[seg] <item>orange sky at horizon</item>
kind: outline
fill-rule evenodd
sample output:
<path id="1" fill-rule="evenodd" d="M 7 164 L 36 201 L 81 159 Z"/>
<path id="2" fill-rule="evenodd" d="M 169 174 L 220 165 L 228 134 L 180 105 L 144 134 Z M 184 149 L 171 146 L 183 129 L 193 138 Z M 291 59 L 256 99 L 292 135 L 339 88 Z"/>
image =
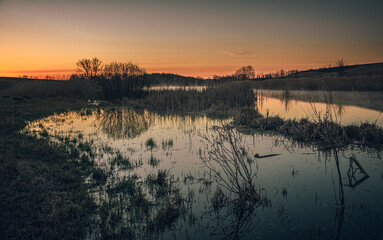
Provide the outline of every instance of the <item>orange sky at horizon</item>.
<path id="1" fill-rule="evenodd" d="M 324 0 L 320 3 L 313 1 L 292 0 L 288 3 L 282 2 L 239 0 L 184 1 L 166 0 L 160 2 L 152 0 L 130 1 L 112 0 L 107 2 L 99 0 L 63 0 L 0 0 L 0 76 L 18 77 L 23 75 L 44 77 L 48 75 L 64 75 L 75 73 L 77 68 L 76 63 L 79 59 L 98 57 L 103 63 L 132 61 L 143 67 L 150 73 L 172 73 L 188 76 L 208 78 L 214 75 L 230 75 L 243 65 L 252 65 L 257 74 L 265 74 L 281 70 L 305 70 L 334 65 L 337 60 L 343 58 L 347 65 L 383 62 L 383 33 L 380 28 L 383 16 L 380 12 L 383 6 L 382 1 L 368 0 L 362 3 L 358 1 L 336 2 Z"/>
<path id="2" fill-rule="evenodd" d="M 223 76 L 233 74 L 240 66 L 227 66 L 207 67 L 203 66 L 189 67 L 152 67 L 139 64 L 141 67 L 145 68 L 148 73 L 165 73 L 178 74 L 178 75 L 194 77 L 211 78 L 215 75 Z M 0 77 L 23 77 L 44 79 L 48 77 L 52 78 L 61 79 L 68 79 L 70 75 L 79 73 L 78 68 L 74 68 L 70 69 L 40 69 L 24 70 L 0 71 Z M 321 64 L 306 65 L 271 67 L 257 68 L 254 64 L 256 75 L 261 75 L 270 73 L 274 73 L 281 70 L 298 70 L 302 71 L 312 69 L 316 69 L 324 67 L 335 66 L 335 63 L 329 64 L 319 65 Z M 347 62 L 347 65 L 362 64 L 367 64 L 371 62 L 363 63 L 351 63 Z"/>

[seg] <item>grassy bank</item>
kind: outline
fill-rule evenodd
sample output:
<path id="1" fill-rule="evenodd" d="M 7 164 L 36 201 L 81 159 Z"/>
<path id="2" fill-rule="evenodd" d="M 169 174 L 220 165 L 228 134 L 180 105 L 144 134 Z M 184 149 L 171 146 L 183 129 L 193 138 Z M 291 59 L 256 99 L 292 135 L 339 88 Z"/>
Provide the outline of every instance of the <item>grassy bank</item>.
<path id="1" fill-rule="evenodd" d="M 234 126 L 261 131 L 269 131 L 277 133 L 302 143 L 314 143 L 322 150 L 326 150 L 336 148 L 343 148 L 349 145 L 357 145 L 361 147 L 370 147 L 379 150 L 381 150 L 383 146 L 383 129 L 375 124 L 373 123 L 362 123 L 358 125 L 351 125 L 343 126 L 332 121 L 331 116 L 323 116 L 315 115 L 312 119 L 290 120 L 285 120 L 277 116 L 264 116 L 252 108 L 243 108 L 234 118 Z"/>
<path id="2" fill-rule="evenodd" d="M 14 97 L 12 98 L 0 98 L 0 177 L 1 190 L 0 195 L 1 202 L 0 209 L 0 234 L 3 239 L 68 239 L 81 238 L 85 236 L 85 226 L 89 226 L 90 222 L 89 215 L 92 211 L 93 205 L 84 183 L 84 177 L 88 175 L 91 168 L 85 168 L 69 154 L 64 147 L 54 144 L 47 138 L 30 137 L 18 132 L 27 122 L 55 112 L 60 112 L 69 109 L 78 109 L 86 105 L 85 101 L 64 98 L 44 99 L 35 99 Z"/>

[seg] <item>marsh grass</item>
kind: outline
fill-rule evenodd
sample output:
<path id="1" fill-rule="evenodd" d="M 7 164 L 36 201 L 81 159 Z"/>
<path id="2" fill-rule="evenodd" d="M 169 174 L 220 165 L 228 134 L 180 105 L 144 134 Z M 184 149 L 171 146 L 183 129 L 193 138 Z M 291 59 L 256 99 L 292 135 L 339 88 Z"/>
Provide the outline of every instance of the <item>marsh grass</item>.
<path id="1" fill-rule="evenodd" d="M 106 145 L 96 146 L 93 141 L 87 141 L 84 137 L 78 135 L 61 137 L 60 140 L 71 154 L 76 161 L 89 170 L 89 177 L 86 186 L 92 197 L 92 213 L 88 214 L 89 224 L 87 235 L 95 239 L 117 239 L 129 237 L 131 239 L 148 239 L 157 238 L 161 233 L 174 226 L 175 222 L 185 213 L 184 201 L 180 193 L 179 187 L 175 185 L 174 176 L 167 170 L 159 170 L 155 173 L 150 174 L 144 179 L 133 172 L 134 169 L 142 165 L 142 161 L 133 161 L 126 156 L 121 152 Z M 96 159 L 102 150 L 105 150 L 110 163 L 110 167 L 97 163 Z M 149 139 L 148 147 L 152 147 L 156 146 L 154 139 Z M 81 228 L 85 230 L 85 224 Z M 121 172 L 125 173 L 122 175 L 118 174 Z"/>
<path id="2" fill-rule="evenodd" d="M 89 217 L 95 208 L 87 187 L 82 180 L 91 174 L 92 167 L 84 167 L 89 164 L 79 161 L 70 154 L 67 147 L 51 141 L 49 137 L 40 138 L 30 135 L 26 135 L 20 132 L 27 122 L 49 115 L 55 112 L 61 112 L 70 109 L 78 109 L 87 104 L 83 101 L 64 98 L 57 98 L 48 100 L 31 98 L 23 98 L 19 100 L 11 98 L 0 98 L 0 183 L 1 187 L 0 198 L 1 202 L 0 209 L 0 234 L 2 239 L 78 239 L 86 236 L 86 226 L 90 226 L 91 222 Z"/>
<path id="3" fill-rule="evenodd" d="M 132 169 L 136 167 L 128 157 L 123 156 L 120 152 L 116 152 L 115 156 L 112 159 L 110 163 L 112 167 L 115 166 L 117 166 L 124 170 Z"/>
<path id="4" fill-rule="evenodd" d="M 230 204 L 238 204 L 243 208 L 255 208 L 259 206 L 268 204 L 268 201 L 255 186 L 254 180 L 258 171 L 258 165 L 251 152 L 243 143 L 240 134 L 236 132 L 233 128 L 227 125 L 215 128 L 216 136 L 212 136 L 212 140 L 205 136 L 204 140 L 206 147 L 206 153 L 200 158 L 207 169 L 212 178 L 216 181 L 220 188 L 224 189 L 229 193 L 234 195 L 234 199 L 230 200 Z M 215 202 L 214 197 L 212 202 Z"/>
<path id="5" fill-rule="evenodd" d="M 97 97 L 98 91 L 96 87 L 88 80 L 75 79 L 77 80 L 60 81 L 58 80 L 31 80 L 17 81 L 8 88 L 1 90 L 0 94 L 4 95 L 8 95 L 21 97 L 25 96 L 32 97 L 55 97 L 59 96 L 63 97 L 80 98 L 93 98 Z"/>
<path id="6" fill-rule="evenodd" d="M 174 90 L 152 91 L 143 99 L 143 106 L 144 106 L 150 109 L 164 111 L 174 111 L 193 112 L 206 111 L 211 115 L 228 116 L 228 108 L 234 108 L 246 106 L 254 106 L 256 99 L 254 93 L 248 84 L 234 84 L 228 83 L 213 87 L 209 87 L 201 91 L 193 90 Z"/>
<path id="7" fill-rule="evenodd" d="M 174 183 L 173 178 L 169 171 L 163 170 L 158 170 L 158 172 L 149 174 L 144 181 L 139 176 L 132 174 L 119 179 L 111 176 L 109 181 L 103 188 L 106 190 L 98 193 L 100 197 L 97 205 L 99 210 L 96 213 L 97 224 L 96 239 L 124 238 L 135 239 L 154 239 L 158 238 L 160 234 L 168 229 L 173 227 L 180 217 L 184 215 L 186 210 L 184 206 L 184 201 L 179 192 L 180 192 Z"/>
<path id="8" fill-rule="evenodd" d="M 162 149 L 165 151 L 172 149 L 174 144 L 173 139 L 168 139 L 170 140 L 163 140 L 161 146 L 162 144 Z"/>
<path id="9" fill-rule="evenodd" d="M 53 143 L 47 138 L 37 138 L 15 133 L 5 138 L 0 140 L 1 164 L 0 170 L 1 174 L 1 186 L 2 192 L 0 196 L 2 203 L 1 207 L 0 228 L 2 238 L 7 239 L 23 238 L 28 239 L 52 239 L 59 238 L 63 239 L 80 238 L 85 236 L 85 227 L 90 225 L 89 215 L 94 209 L 94 205 L 85 185 L 81 184 L 84 177 L 91 174 L 92 168 L 82 166 L 84 162 L 79 162 L 69 156 L 64 147 Z"/>
<path id="10" fill-rule="evenodd" d="M 152 178 L 157 180 L 150 183 L 155 193 L 154 197 L 149 194 L 149 186 L 137 176 L 128 177 L 121 179 L 114 172 L 102 165 L 99 166 L 95 159 L 102 154 L 106 154 L 108 158 L 115 159 L 120 170 L 131 171 L 131 166 L 136 167 L 135 163 L 107 145 L 95 146 L 94 142 L 79 134 L 59 137 L 51 133 L 51 129 L 46 128 L 41 124 L 42 131 L 31 131 L 29 136 L 19 132 L 19 126 L 24 126 L 26 119 L 34 119 L 34 111 L 38 108 L 33 104 L 34 108 L 27 108 L 22 118 L 17 118 L 13 125 L 6 125 L 8 121 L 2 121 L 0 144 L 1 163 L 0 167 L 2 192 L 0 198 L 3 203 L 1 207 L 0 228 L 2 238 L 11 239 L 21 238 L 32 239 L 79 239 L 86 238 L 99 239 L 122 238 L 139 239 L 155 238 L 168 227 L 173 226 L 174 222 L 185 212 L 182 198 L 169 173 L 160 173 Z M 43 113 L 52 113 L 50 109 L 61 109 L 53 106 L 51 101 L 43 109 Z M 27 101 L 20 103 L 22 107 L 29 106 Z M 8 113 L 7 108 L 0 108 L 2 112 Z"/>
<path id="11" fill-rule="evenodd" d="M 152 150 L 157 148 L 157 145 L 154 139 L 152 138 L 148 138 L 146 142 L 145 141 L 145 145 L 148 150 L 152 151 L 154 151 Z"/>
<path id="12" fill-rule="evenodd" d="M 160 162 L 161 161 L 152 155 L 151 156 L 148 162 L 152 167 L 157 167 L 159 164 Z"/>
<path id="13" fill-rule="evenodd" d="M 363 122 L 358 125 L 357 124 L 344 126 L 336 122 L 334 122 L 328 111 L 321 116 L 317 115 L 320 113 L 313 113 L 313 119 L 304 119 L 298 120 L 294 119 L 284 120 L 277 116 L 265 116 L 261 114 L 253 108 L 244 108 L 234 117 L 233 121 L 234 125 L 262 131 L 266 130 L 276 132 L 299 142 L 310 143 L 314 143 L 318 145 L 321 150 L 329 150 L 334 148 L 342 148 L 354 144 L 363 147 L 369 147 L 377 149 L 382 149 L 383 143 L 383 129 L 374 123 Z"/>

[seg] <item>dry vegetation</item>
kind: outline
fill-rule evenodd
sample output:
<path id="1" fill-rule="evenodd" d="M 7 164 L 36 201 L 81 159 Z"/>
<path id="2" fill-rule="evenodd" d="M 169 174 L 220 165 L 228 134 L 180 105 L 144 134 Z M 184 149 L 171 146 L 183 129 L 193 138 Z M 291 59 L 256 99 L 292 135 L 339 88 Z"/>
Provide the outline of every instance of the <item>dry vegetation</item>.
<path id="1" fill-rule="evenodd" d="M 372 147 L 380 150 L 383 145 L 383 129 L 374 123 L 362 123 L 358 125 L 351 125 L 343 126 L 333 121 L 328 112 L 323 115 L 313 112 L 312 115 L 312 119 L 290 120 L 284 120 L 277 116 L 264 116 L 253 108 L 243 108 L 234 118 L 234 124 L 240 126 L 262 131 L 272 131 L 291 138 L 296 141 L 307 143 L 314 143 L 319 146 L 320 149 L 325 150 L 336 148 L 342 148 L 352 144 L 358 145 L 362 147 Z"/>
<path id="2" fill-rule="evenodd" d="M 0 98 L 0 180 L 1 189 L 0 198 L 1 202 L 0 209 L 0 230 L 2 239 L 72 239 L 84 236 L 84 226 L 90 225 L 88 216 L 91 212 L 93 207 L 90 197 L 83 183 L 83 179 L 92 168 L 86 168 L 69 156 L 64 147 L 53 144 L 47 139 L 39 139 L 22 134 L 18 131 L 24 126 L 25 121 L 32 120 L 57 111 L 65 111 L 68 107 L 77 108 L 85 105 L 84 101 L 77 101 L 61 98 L 46 100 L 12 98 Z"/>
<path id="3" fill-rule="evenodd" d="M 201 91 L 193 90 L 177 90 L 151 91 L 142 101 L 144 107 L 154 110 L 165 111 L 172 111 L 195 112 L 205 111 L 209 114 L 227 115 L 229 109 L 247 106 L 254 106 L 256 99 L 252 88 L 246 83 L 238 84 L 240 83 L 229 83 L 207 88 Z"/>
<path id="4" fill-rule="evenodd" d="M 86 80 L 77 79 L 75 80 L 62 81 L 48 80 L 26 80 L 14 81 L 10 83 L 8 82 L 7 86 L 0 90 L 0 95 L 7 96 L 30 97 L 60 97 L 83 98 L 96 98 L 98 90 L 90 81 Z M 2 81 L 5 85 L 6 81 Z"/>

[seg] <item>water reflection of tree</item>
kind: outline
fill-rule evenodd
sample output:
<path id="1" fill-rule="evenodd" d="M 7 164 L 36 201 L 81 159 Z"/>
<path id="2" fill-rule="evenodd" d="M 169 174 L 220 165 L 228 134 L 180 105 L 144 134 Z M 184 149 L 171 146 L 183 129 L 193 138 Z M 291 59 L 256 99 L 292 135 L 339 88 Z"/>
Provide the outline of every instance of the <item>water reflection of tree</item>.
<path id="1" fill-rule="evenodd" d="M 282 102 L 284 106 L 286 112 L 288 112 L 290 108 L 291 104 L 291 96 L 288 90 L 285 90 L 282 95 Z"/>
<path id="2" fill-rule="evenodd" d="M 101 111 L 97 116 L 99 123 L 99 129 L 110 137 L 115 139 L 128 138 L 133 138 L 138 136 L 144 132 L 148 130 L 153 121 L 153 116 L 149 113 L 145 111 L 139 112 L 133 110 L 127 109 L 110 109 L 112 110 Z"/>

